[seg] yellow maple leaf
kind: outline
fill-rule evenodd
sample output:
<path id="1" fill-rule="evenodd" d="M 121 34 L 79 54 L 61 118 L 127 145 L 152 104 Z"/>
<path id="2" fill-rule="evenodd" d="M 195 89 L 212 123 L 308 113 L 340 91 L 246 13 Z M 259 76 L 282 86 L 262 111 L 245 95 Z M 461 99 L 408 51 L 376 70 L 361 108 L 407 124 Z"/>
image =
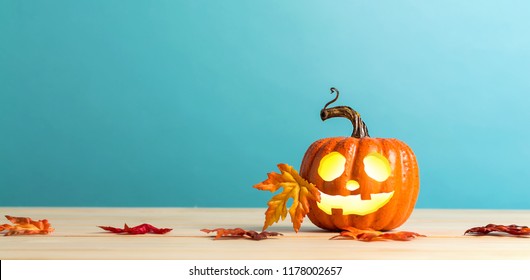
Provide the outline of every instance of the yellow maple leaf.
<path id="1" fill-rule="evenodd" d="M 317 188 L 300 176 L 296 170 L 291 166 L 282 163 L 277 165 L 282 174 L 274 172 L 268 173 L 268 178 L 264 181 L 253 186 L 255 188 L 261 190 L 267 190 L 274 193 L 279 189 L 284 188 L 281 192 L 273 196 L 268 203 L 268 208 L 265 213 L 265 222 L 262 230 L 277 222 L 281 219 L 284 220 L 289 212 L 295 233 L 300 229 L 302 221 L 309 211 L 309 199 L 320 202 L 320 194 Z M 292 204 L 287 211 L 287 203 L 292 197 Z"/>

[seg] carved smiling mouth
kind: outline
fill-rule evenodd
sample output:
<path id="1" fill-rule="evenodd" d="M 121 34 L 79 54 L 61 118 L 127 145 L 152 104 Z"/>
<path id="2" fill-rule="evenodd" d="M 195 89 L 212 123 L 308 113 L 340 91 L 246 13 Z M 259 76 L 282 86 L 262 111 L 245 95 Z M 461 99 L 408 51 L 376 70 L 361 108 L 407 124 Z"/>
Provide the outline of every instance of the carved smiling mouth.
<path id="1" fill-rule="evenodd" d="M 386 193 L 381 193 L 371 194 L 371 200 L 362 200 L 360 195 L 350 195 L 346 196 L 338 195 L 329 195 L 319 191 L 321 196 L 321 201 L 317 203 L 318 207 L 328 215 L 332 215 L 332 209 L 341 209 L 344 216 L 353 214 L 358 215 L 366 215 L 374 212 L 385 205 L 392 198 L 394 191 Z"/>

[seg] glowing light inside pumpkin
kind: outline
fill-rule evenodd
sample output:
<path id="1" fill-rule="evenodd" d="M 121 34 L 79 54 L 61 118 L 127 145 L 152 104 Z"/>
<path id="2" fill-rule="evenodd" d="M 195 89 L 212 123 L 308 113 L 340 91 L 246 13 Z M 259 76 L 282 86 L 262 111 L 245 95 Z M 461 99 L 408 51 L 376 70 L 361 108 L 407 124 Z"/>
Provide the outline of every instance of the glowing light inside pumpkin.
<path id="1" fill-rule="evenodd" d="M 347 181 L 346 185 L 346 189 L 352 191 L 353 191 L 359 188 L 360 186 L 358 182 L 354 180 L 351 180 Z"/>
<path id="2" fill-rule="evenodd" d="M 339 177 L 344 172 L 345 168 L 346 158 L 341 154 L 337 152 L 331 152 L 322 158 L 319 165 L 318 169 L 318 173 L 323 180 L 328 181 L 332 181 Z"/>
<path id="3" fill-rule="evenodd" d="M 385 181 L 391 174 L 391 169 L 390 164 L 387 158 L 380 154 L 376 152 L 372 152 L 363 159 L 364 167 L 366 174 L 376 181 L 381 182 Z"/>
<path id="4" fill-rule="evenodd" d="M 360 195 L 351 195 L 347 196 L 335 195 L 330 195 L 320 192 L 321 197 L 321 201 L 317 203 L 318 207 L 328 215 L 332 215 L 332 209 L 342 209 L 342 215 L 349 215 L 353 214 L 358 215 L 366 215 L 374 212 L 385 205 L 392 198 L 394 191 L 387 193 L 383 193 L 371 194 L 371 200 L 362 200 Z"/>
<path id="5" fill-rule="evenodd" d="M 338 195 L 330 195 L 320 192 L 321 196 L 321 201 L 317 202 L 317 206 L 328 215 L 333 215 L 332 209 L 342 210 L 342 215 L 366 215 L 374 212 L 386 205 L 393 195 L 394 191 L 386 193 L 379 193 L 371 194 L 371 199 L 361 199 L 361 195 L 350 195 L 346 196 Z M 332 152 L 322 158 L 318 168 L 318 173 L 322 179 L 329 182 L 335 180 L 344 173 L 345 169 L 346 158 L 341 154 L 337 152 Z M 385 181 L 391 174 L 391 167 L 387 158 L 376 152 L 371 152 L 363 160 L 365 173 L 373 179 L 379 182 Z M 355 180 L 347 180 L 345 188 L 348 190 L 353 191 L 360 188 L 360 184 Z"/>

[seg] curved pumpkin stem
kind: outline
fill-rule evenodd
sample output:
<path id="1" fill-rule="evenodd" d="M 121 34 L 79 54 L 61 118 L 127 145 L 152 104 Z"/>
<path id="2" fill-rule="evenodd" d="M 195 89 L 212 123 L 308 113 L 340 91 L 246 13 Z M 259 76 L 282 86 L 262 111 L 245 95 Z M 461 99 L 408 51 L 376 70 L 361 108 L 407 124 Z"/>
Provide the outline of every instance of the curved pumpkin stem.
<path id="1" fill-rule="evenodd" d="M 365 123 L 361 118 L 359 113 L 351 108 L 347 106 L 338 106 L 330 108 L 327 108 L 328 106 L 337 100 L 339 96 L 339 92 L 336 88 L 332 87 L 331 89 L 331 94 L 336 93 L 336 97 L 332 100 L 328 102 L 320 112 L 321 119 L 324 121 L 330 118 L 338 117 L 342 117 L 346 118 L 351 121 L 354 128 L 353 132 L 351 136 L 357 138 L 369 137 L 368 129 Z"/>

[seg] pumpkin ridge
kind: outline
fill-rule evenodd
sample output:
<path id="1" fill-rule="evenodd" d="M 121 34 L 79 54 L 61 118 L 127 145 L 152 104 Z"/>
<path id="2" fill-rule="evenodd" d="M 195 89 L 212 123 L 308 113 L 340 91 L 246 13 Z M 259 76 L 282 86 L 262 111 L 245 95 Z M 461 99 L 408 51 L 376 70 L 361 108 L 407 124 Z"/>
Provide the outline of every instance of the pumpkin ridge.
<path id="1" fill-rule="evenodd" d="M 302 162 L 303 167 L 307 165 L 307 175 L 303 174 L 309 182 L 322 187 L 317 187 L 321 192 L 325 192 L 325 182 L 318 174 L 318 170 L 319 164 L 323 157 L 327 154 L 332 151 L 335 146 L 336 146 L 337 138 L 326 138 L 322 140 L 323 144 L 318 147 L 318 149 L 313 150 L 314 155 L 311 161 L 307 162 Z M 314 214 L 320 211 L 316 202 L 312 202 L 311 208 L 315 208 L 313 211 L 309 211 L 308 215 L 311 221 L 316 225 L 322 228 L 329 228 L 333 225 L 330 219 L 317 219 Z"/>
<path id="2" fill-rule="evenodd" d="M 403 167 L 407 169 L 406 172 L 409 175 L 404 177 L 404 184 L 407 188 L 406 192 L 408 196 L 402 199 L 409 201 L 406 205 L 402 211 L 403 213 L 402 222 L 393 227 L 397 227 L 404 223 L 410 216 L 416 203 L 417 198 L 419 193 L 419 170 L 416 158 L 411 148 L 403 142 L 399 140 L 396 140 L 401 144 L 400 151 L 403 151 L 401 156 L 403 164 Z"/>
<path id="3" fill-rule="evenodd" d="M 389 226 L 396 218 L 399 213 L 400 206 L 400 202 L 403 195 L 402 188 L 402 176 L 398 176 L 392 175 L 392 178 L 389 179 L 393 181 L 394 200 L 398 203 L 393 203 L 391 202 L 384 206 L 385 215 L 380 215 L 382 220 L 378 220 L 379 225 L 378 228 L 385 229 L 389 228 Z M 396 145 L 395 139 L 382 139 L 383 150 L 387 151 L 385 156 L 390 159 L 390 155 L 389 151 L 393 151 L 395 159 L 393 159 L 394 165 L 392 168 L 392 174 L 402 174 L 403 168 L 403 164 L 399 145 Z M 389 184 L 393 182 L 385 182 Z"/>
<path id="4" fill-rule="evenodd" d="M 414 207 L 417 194 L 416 192 L 417 186 L 414 182 L 415 175 L 415 170 L 409 168 L 417 165 L 414 161 L 411 165 L 410 162 L 414 160 L 414 155 L 410 153 L 411 149 L 403 142 L 397 139 L 392 139 L 397 146 L 397 151 L 399 151 L 399 163 L 401 167 L 401 175 L 399 179 L 400 188 L 399 201 L 402 202 L 395 206 L 393 213 L 397 217 L 384 227 L 390 229 L 396 228 L 402 225 L 409 217 Z"/>
<path id="5" fill-rule="evenodd" d="M 316 155 L 316 151 L 318 151 L 326 142 L 327 138 L 323 139 L 321 139 L 316 141 L 310 145 L 310 146 L 307 150 L 302 160 L 302 163 L 305 162 L 313 162 L 314 159 Z M 307 178 L 307 173 L 304 166 L 303 163 L 300 168 L 300 173 L 299 173 L 303 178 L 304 176 L 307 181 L 309 181 L 309 178 Z"/>

